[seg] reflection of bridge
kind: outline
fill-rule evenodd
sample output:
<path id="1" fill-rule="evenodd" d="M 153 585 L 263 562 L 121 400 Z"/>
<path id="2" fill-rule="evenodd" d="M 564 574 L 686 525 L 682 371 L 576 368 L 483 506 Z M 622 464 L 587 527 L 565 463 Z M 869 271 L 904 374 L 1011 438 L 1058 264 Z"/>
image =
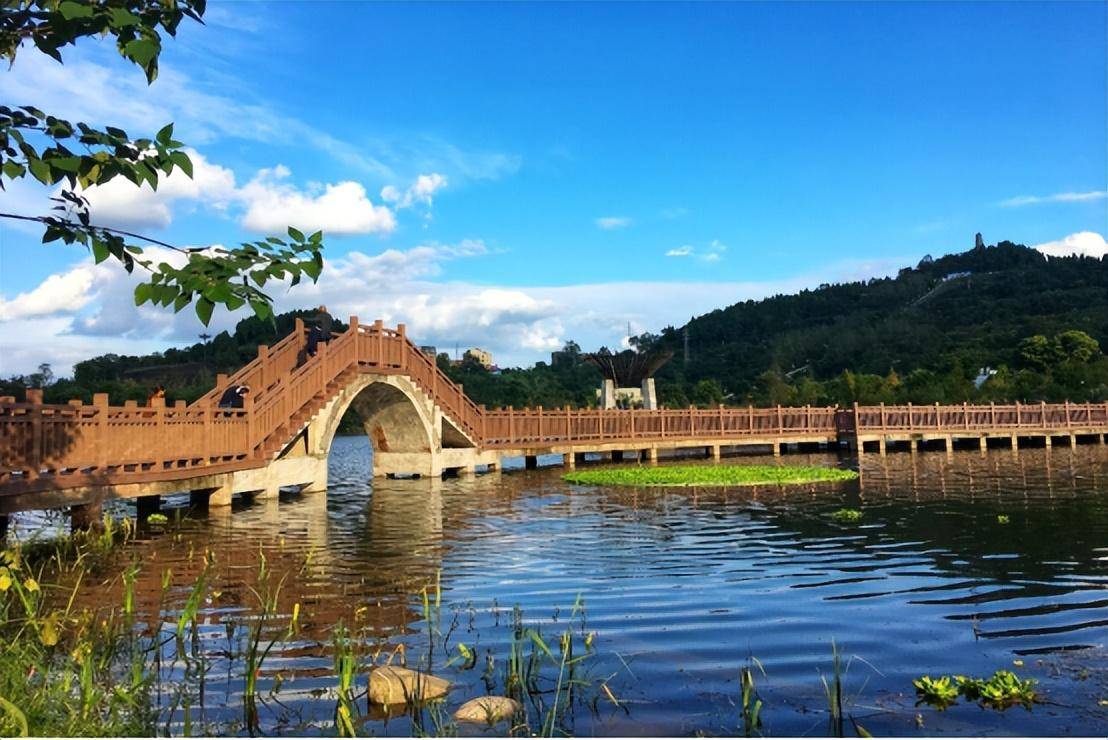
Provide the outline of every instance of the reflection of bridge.
<path id="1" fill-rule="evenodd" d="M 284 485 L 319 491 L 326 487 L 326 457 L 340 421 L 349 407 L 358 411 L 374 449 L 374 475 L 410 474 L 428 476 L 498 468 L 502 457 L 523 456 L 530 468 L 540 454 L 561 454 L 569 467 L 588 452 L 657 460 L 658 451 L 697 448 L 718 459 L 724 446 L 767 445 L 778 455 L 787 444 L 843 444 L 860 451 L 872 442 L 884 453 L 887 442 L 918 444 L 940 439 L 949 450 L 957 440 L 974 439 L 983 449 L 988 438 L 1001 437 L 1018 446 L 1018 437 L 1064 437 L 1073 444 L 1081 435 L 1103 440 L 1108 428 L 1108 404 L 981 405 L 870 407 L 737 408 L 662 410 L 537 409 L 488 409 L 476 404 L 406 337 L 404 327 L 364 326 L 352 317 L 349 330 L 322 346 L 316 357 L 306 358 L 304 325 L 271 347 L 259 347 L 258 357 L 229 378 L 221 374 L 213 391 L 190 405 L 110 406 L 106 394 L 97 394 L 92 404 L 43 405 L 40 391 L 29 391 L 26 404 L 0 398 L 0 513 L 65 506 L 96 506 L 105 498 L 134 497 L 153 503 L 160 494 L 189 491 L 212 506 L 229 505 L 233 492 L 272 497 Z M 215 402 L 230 384 L 248 384 L 254 391 L 243 409 L 220 409 Z"/>

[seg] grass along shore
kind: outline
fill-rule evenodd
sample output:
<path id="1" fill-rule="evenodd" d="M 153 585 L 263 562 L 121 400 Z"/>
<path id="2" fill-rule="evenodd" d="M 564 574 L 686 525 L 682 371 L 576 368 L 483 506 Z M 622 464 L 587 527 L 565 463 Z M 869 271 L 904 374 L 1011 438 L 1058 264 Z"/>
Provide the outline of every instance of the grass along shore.
<path id="1" fill-rule="evenodd" d="M 663 487 L 784 485 L 852 480 L 859 476 L 855 471 L 813 466 L 731 465 L 672 465 L 670 466 L 611 468 L 570 472 L 562 476 L 566 482 L 588 485 L 656 486 Z"/>

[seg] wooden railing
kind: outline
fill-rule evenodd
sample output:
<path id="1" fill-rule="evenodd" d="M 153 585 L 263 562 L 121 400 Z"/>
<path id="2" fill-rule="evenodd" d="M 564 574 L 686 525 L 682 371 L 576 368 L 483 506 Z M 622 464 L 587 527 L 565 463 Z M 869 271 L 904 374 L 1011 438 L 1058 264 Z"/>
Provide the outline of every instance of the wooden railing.
<path id="1" fill-rule="evenodd" d="M 854 406 L 854 422 L 857 433 L 904 432 L 943 432 L 974 431 L 1100 429 L 1108 426 L 1108 403 L 1065 403 L 1058 404 L 1016 404 L 902 405 Z"/>
<path id="2" fill-rule="evenodd" d="M 757 437 L 783 438 L 810 435 L 835 435 L 835 407 L 781 407 L 772 408 L 736 408 L 661 410 L 545 409 L 541 408 L 520 410 L 509 409 L 485 410 L 484 417 L 483 447 L 492 448 L 571 444 L 579 442 L 630 441 L 649 441 L 671 439 L 727 439 Z"/>
<path id="3" fill-rule="evenodd" d="M 0 493 L 177 478 L 262 466 L 358 373 L 403 375 L 409 378 L 477 448 L 501 450 L 624 442 L 631 444 L 672 440 L 787 439 L 908 432 L 944 433 L 1021 430 L 1108 430 L 1108 404 L 1052 404 L 895 406 L 734 408 L 663 410 L 535 409 L 487 409 L 476 404 L 406 336 L 405 327 L 385 328 L 380 320 L 365 326 L 352 316 L 349 330 L 320 345 L 314 358 L 306 355 L 307 333 L 298 319 L 294 331 L 271 347 L 259 347 L 258 356 L 231 376 L 219 376 L 213 390 L 193 403 L 110 406 L 106 394 L 96 394 L 93 403 L 43 404 L 41 391 L 29 391 L 26 403 L 16 403 L 12 397 L 0 398 Z M 219 409 L 217 403 L 228 385 L 250 385 L 252 392 L 241 409 Z"/>

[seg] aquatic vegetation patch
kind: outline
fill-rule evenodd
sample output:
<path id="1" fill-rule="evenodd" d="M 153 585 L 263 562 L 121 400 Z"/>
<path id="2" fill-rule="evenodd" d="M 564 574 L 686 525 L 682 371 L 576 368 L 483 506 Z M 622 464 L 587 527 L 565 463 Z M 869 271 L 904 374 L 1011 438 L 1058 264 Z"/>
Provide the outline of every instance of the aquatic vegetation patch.
<path id="1" fill-rule="evenodd" d="M 927 703 L 940 708 L 944 708 L 954 703 L 959 695 L 959 688 L 955 680 L 950 676 L 942 676 L 935 678 L 926 675 L 912 681 L 918 695 Z"/>
<path id="2" fill-rule="evenodd" d="M 988 679 L 969 677 L 961 675 L 944 676 L 934 679 L 927 675 L 912 681 L 922 701 L 942 709 L 954 703 L 959 694 L 969 701 L 979 702 L 983 706 L 1002 709 L 1018 704 L 1028 707 L 1037 700 L 1037 693 L 1034 688 L 1037 683 L 1035 679 L 1021 679 L 1012 672 L 1005 670 L 998 670 Z"/>
<path id="3" fill-rule="evenodd" d="M 570 472 L 563 475 L 563 479 L 571 483 L 590 485 L 656 486 L 660 487 L 781 485 L 852 480 L 858 477 L 856 472 L 834 468 L 810 466 L 729 465 L 674 465 L 670 466 L 610 468 Z"/>
<path id="4" fill-rule="evenodd" d="M 848 508 L 843 508 L 831 513 L 831 518 L 839 522 L 846 523 L 852 523 L 861 520 L 863 515 L 860 510 Z"/>
<path id="5" fill-rule="evenodd" d="M 1003 514 L 997 514 L 997 523 L 1002 525 L 1006 525 L 1010 523 L 1010 516 Z"/>

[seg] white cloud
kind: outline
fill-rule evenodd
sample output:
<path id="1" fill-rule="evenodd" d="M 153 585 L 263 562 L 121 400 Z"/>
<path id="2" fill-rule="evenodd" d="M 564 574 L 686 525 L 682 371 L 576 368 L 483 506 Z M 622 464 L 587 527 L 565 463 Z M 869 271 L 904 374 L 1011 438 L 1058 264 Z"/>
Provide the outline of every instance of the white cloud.
<path id="1" fill-rule="evenodd" d="M 64 273 L 50 275 L 41 283 L 30 291 L 22 293 L 9 301 L 0 296 L 0 321 L 10 321 L 54 315 L 71 314 L 85 307 L 92 298 L 93 272 L 89 267 L 81 266 Z"/>
<path id="2" fill-rule="evenodd" d="M 1108 244 L 1100 233 L 1088 231 L 1071 234 L 1059 240 L 1036 245 L 1033 247 L 1046 255 L 1052 257 L 1062 257 L 1074 255 L 1102 259 L 1108 252 Z"/>
<path id="3" fill-rule="evenodd" d="M 496 254 L 478 239 L 451 244 L 425 244 L 404 250 L 392 249 L 373 254 L 356 251 L 326 262 L 319 284 L 303 283 L 290 291 L 271 283 L 268 287 L 279 312 L 324 303 L 340 318 L 355 314 L 368 323 L 379 317 L 391 326 L 402 321 L 415 341 L 449 350 L 456 345 L 488 348 L 500 366 L 531 364 L 572 338 L 586 348 L 623 346 L 629 322 L 635 333 L 683 323 L 693 316 L 743 300 L 791 292 L 832 280 L 853 280 L 892 273 L 911 260 L 891 258 L 878 263 L 838 263 L 786 280 L 762 282 L 621 282 L 558 286 L 487 285 L 442 279 L 452 261 L 487 257 Z M 31 372 L 41 362 L 53 362 L 57 373 L 68 374 L 74 362 L 104 353 L 143 353 L 194 342 L 204 329 L 190 308 L 178 314 L 150 306 L 134 307 L 132 297 L 136 276 L 130 276 L 110 262 L 95 266 L 87 257 L 27 293 L 0 304 L 0 373 Z M 230 314 L 217 309 L 208 333 L 229 329 L 249 312 Z M 169 251 L 149 250 L 154 259 L 175 259 Z"/>
<path id="4" fill-rule="evenodd" d="M 291 175 L 287 168 L 279 165 L 275 168 L 261 170 L 237 195 L 247 207 L 241 223 L 248 229 L 261 233 L 278 233 L 290 225 L 306 232 L 321 230 L 334 235 L 392 232 L 397 224 L 393 213 L 385 206 L 374 205 L 368 198 L 365 188 L 357 182 L 347 181 L 302 191 L 284 181 Z"/>
<path id="5" fill-rule="evenodd" d="M 101 186 L 90 188 L 82 193 L 89 202 L 91 216 L 96 224 L 124 228 L 165 228 L 172 222 L 174 205 L 181 201 L 197 201 L 221 211 L 238 198 L 234 174 L 231 170 L 211 163 L 201 154 L 190 150 L 189 155 L 193 165 L 193 178 L 189 177 L 177 168 L 168 176 L 163 176 L 156 191 L 146 184 L 139 188 L 123 177 L 118 177 Z"/>
<path id="6" fill-rule="evenodd" d="M 431 208 L 434 193 L 447 185 L 447 179 L 444 175 L 437 173 L 419 175 L 413 184 L 403 191 L 391 185 L 385 186 L 381 191 L 381 199 L 390 203 L 397 209 L 410 207 L 416 204 L 421 204 Z"/>
<path id="7" fill-rule="evenodd" d="M 676 248 L 671 249 L 665 252 L 665 256 L 670 257 L 696 257 L 701 261 L 708 263 L 714 263 L 722 260 L 722 253 L 727 250 L 727 246 L 718 240 L 713 240 L 705 247 L 699 251 L 692 245 L 686 244 Z"/>
<path id="8" fill-rule="evenodd" d="M 330 184 L 311 184 L 303 190 L 289 182 L 291 171 L 282 165 L 260 170 L 245 186 L 237 187 L 234 172 L 212 163 L 200 153 L 190 150 L 189 155 L 194 167 L 192 179 L 177 169 L 162 179 L 156 191 L 145 185 L 138 187 L 124 178 L 117 178 L 104 185 L 84 190 L 94 223 L 125 229 L 160 229 L 170 226 L 178 210 L 200 205 L 236 219 L 247 229 L 264 234 L 283 234 L 290 224 L 307 233 L 322 229 L 328 236 L 357 234 L 388 233 L 396 228 L 395 214 L 386 206 L 372 203 L 363 185 L 352 180 Z M 20 191 L 20 212 L 46 214 L 53 204 L 47 201 L 47 189 L 30 187 Z M 413 184 L 411 197 L 430 204 L 430 194 L 441 185 L 434 181 Z"/>
<path id="9" fill-rule="evenodd" d="M 625 228 L 629 226 L 634 222 L 630 217 L 614 216 L 607 216 L 594 219 L 596 226 L 603 230 L 616 230 Z"/>
<path id="10" fill-rule="evenodd" d="M 998 205 L 1005 207 L 1016 207 L 1049 203 L 1072 203 L 1091 202 L 1108 198 L 1108 191 L 1089 191 L 1087 192 L 1067 192 L 1044 196 L 1020 196 L 1001 201 Z"/>

